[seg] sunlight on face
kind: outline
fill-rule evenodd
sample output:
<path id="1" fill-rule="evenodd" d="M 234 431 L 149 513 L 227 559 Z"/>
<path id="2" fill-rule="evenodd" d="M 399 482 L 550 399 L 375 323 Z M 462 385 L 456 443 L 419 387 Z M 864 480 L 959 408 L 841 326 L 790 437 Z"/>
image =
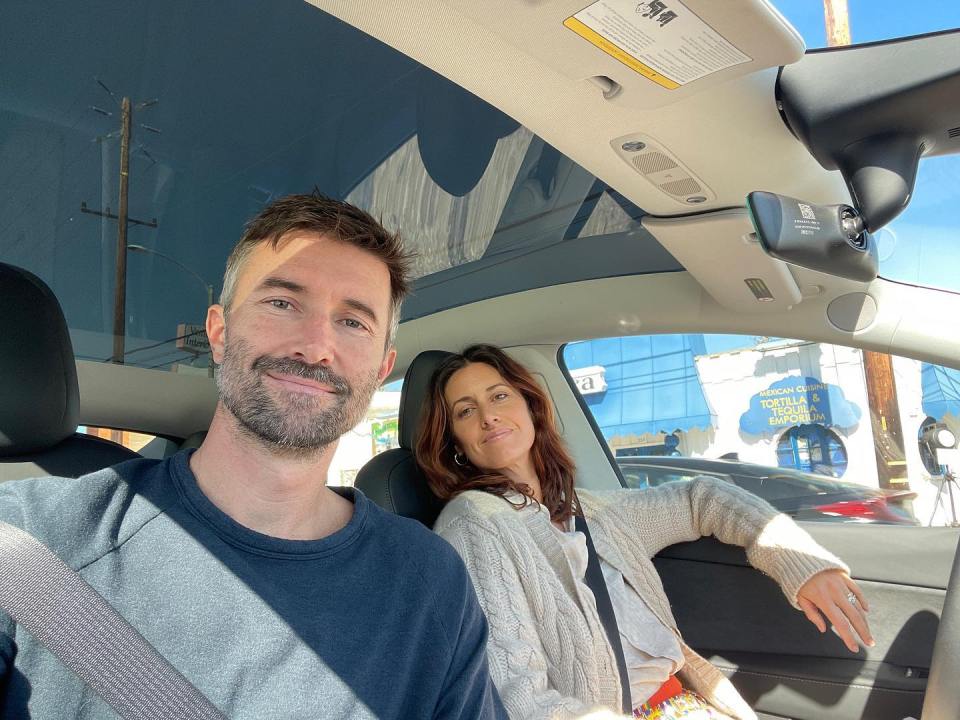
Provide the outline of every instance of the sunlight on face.
<path id="1" fill-rule="evenodd" d="M 239 277 L 236 295 L 228 312 L 216 305 L 207 323 L 215 358 L 221 365 L 217 380 L 224 406 L 237 418 L 241 427 L 269 445 L 294 450 L 313 451 L 329 445 L 360 421 L 381 381 L 391 370 L 396 351 L 383 352 L 390 314 L 390 278 L 386 265 L 374 255 L 354 246 L 307 232 L 295 231 L 282 238 L 276 249 L 265 241 L 250 254 Z"/>

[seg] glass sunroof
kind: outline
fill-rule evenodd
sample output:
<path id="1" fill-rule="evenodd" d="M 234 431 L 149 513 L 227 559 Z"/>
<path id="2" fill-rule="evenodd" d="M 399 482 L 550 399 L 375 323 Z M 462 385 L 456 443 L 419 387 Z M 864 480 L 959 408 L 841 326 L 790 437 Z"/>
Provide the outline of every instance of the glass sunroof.
<path id="1" fill-rule="evenodd" d="M 635 229 L 642 210 L 605 198 L 606 186 L 507 115 L 402 54 L 300 0 L 239 0 L 228 7 L 189 0 L 72 3 L 60 0 L 0 5 L 0 260 L 30 269 L 49 283 L 63 304 L 78 357 L 106 361 L 111 357 L 120 153 L 120 103 L 127 96 L 133 106 L 126 289 L 125 363 L 205 373 L 208 355 L 183 347 L 183 326 L 203 324 L 209 295 L 218 296 L 225 259 L 247 220 L 275 197 L 315 189 L 368 208 L 418 252 L 416 275 L 431 276 L 487 258 L 585 236 Z M 551 283 L 550 273 L 518 282 Z"/>

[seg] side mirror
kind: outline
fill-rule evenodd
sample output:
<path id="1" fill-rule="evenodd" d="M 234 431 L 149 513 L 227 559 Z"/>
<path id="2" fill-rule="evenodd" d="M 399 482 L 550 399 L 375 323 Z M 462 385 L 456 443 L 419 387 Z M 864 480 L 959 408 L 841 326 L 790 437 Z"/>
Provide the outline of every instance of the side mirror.
<path id="1" fill-rule="evenodd" d="M 862 217 L 855 209 L 847 205 L 816 205 L 773 193 L 756 191 L 747 195 L 747 207 L 755 230 L 762 246 L 768 254 L 785 262 L 818 271 L 863 282 L 870 282 L 878 276 L 879 262 L 875 239 L 866 231 Z"/>

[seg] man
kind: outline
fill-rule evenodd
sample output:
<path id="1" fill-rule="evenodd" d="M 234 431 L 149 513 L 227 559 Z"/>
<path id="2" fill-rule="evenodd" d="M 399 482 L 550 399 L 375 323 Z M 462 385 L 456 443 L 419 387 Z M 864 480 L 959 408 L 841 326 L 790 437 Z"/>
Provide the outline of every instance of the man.
<path id="1" fill-rule="evenodd" d="M 506 718 L 489 678 L 485 655 L 486 625 L 462 563 L 447 544 L 416 523 L 384 512 L 355 490 L 333 491 L 324 484 L 338 439 L 362 418 L 377 387 L 389 374 L 396 358 L 393 343 L 402 299 L 408 290 L 407 259 L 397 239 L 367 214 L 347 204 L 314 194 L 281 198 L 253 220 L 228 260 L 221 303 L 209 308 L 206 327 L 218 373 L 220 400 L 203 446 L 163 461 L 137 460 L 75 480 L 42 479 L 0 485 L 0 519 L 19 525 L 42 541 L 85 578 L 178 669 L 230 718 Z M 22 629 L 0 614 L 0 717 L 113 718 L 110 708 Z"/>

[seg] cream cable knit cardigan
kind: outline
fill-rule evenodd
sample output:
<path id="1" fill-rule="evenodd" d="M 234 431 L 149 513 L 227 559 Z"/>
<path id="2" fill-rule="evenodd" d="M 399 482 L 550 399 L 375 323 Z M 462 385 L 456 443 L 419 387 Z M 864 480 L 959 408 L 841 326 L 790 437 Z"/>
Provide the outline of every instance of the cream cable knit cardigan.
<path id="1" fill-rule="evenodd" d="M 488 657 L 493 678 L 512 720 L 619 719 L 621 690 L 615 659 L 598 616 L 591 592 L 573 577 L 545 511 L 519 513 L 505 499 L 480 491 L 469 491 L 456 496 L 444 509 L 433 528 L 462 555 L 489 623 Z M 813 574 L 831 568 L 849 569 L 788 518 L 761 499 L 729 483 L 700 476 L 688 482 L 670 483 L 652 490 L 577 491 L 599 556 L 622 573 L 664 624 L 679 634 L 666 594 L 650 558 L 669 545 L 711 535 L 726 543 L 745 547 L 750 564 L 774 578 L 795 608 L 798 590 Z M 679 674 L 684 686 L 700 693 L 717 709 L 734 718 L 753 720 L 756 716 L 723 674 L 680 640 L 686 664 Z"/>

